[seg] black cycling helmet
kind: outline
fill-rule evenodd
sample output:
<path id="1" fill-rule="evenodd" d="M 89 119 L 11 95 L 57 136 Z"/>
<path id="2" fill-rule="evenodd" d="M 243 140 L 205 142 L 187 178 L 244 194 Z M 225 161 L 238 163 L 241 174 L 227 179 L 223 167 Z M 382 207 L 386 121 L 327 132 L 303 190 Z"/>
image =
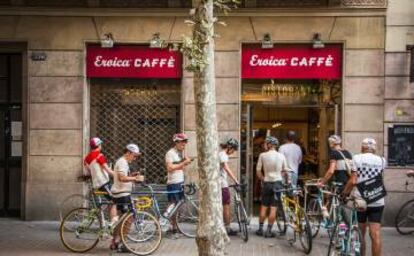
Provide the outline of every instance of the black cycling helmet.
<path id="1" fill-rule="evenodd" d="M 279 145 L 279 142 L 277 138 L 271 136 L 267 136 L 269 137 L 266 137 L 265 141 L 268 145 L 269 144 L 276 146 Z"/>
<path id="2" fill-rule="evenodd" d="M 225 144 L 226 146 L 235 149 L 233 150 L 238 150 L 239 146 L 239 142 L 235 139 L 233 138 L 231 138 L 227 140 Z"/>

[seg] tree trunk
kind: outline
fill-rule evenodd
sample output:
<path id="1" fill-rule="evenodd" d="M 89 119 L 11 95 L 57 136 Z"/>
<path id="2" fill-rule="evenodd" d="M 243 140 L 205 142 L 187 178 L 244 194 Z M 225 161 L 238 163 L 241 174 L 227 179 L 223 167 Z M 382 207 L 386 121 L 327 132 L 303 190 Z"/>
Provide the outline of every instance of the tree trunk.
<path id="1" fill-rule="evenodd" d="M 198 246 L 199 256 L 224 255 L 225 244 L 229 241 L 223 223 L 221 192 L 221 187 L 219 181 L 218 137 L 216 115 L 215 84 L 214 59 L 214 50 L 213 27 L 214 23 L 213 8 L 213 0 L 198 0 L 196 12 L 196 24 L 193 31 L 193 38 L 195 41 L 202 42 L 203 55 L 206 63 L 201 70 L 194 73 L 194 94 L 195 102 L 198 164 L 198 168 L 200 187 L 200 202 L 199 223 L 196 241 Z"/>

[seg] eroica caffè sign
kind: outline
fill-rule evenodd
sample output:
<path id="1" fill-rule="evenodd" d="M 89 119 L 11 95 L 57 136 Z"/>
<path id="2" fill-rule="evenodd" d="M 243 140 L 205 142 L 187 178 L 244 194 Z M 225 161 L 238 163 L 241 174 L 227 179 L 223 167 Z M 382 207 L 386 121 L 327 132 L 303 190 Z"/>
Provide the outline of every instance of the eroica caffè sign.
<path id="1" fill-rule="evenodd" d="M 314 49 L 311 44 L 285 44 L 283 45 L 275 45 L 275 47 L 270 49 L 263 49 L 258 45 L 244 45 L 242 49 L 242 78 L 249 79 L 337 79 L 341 79 L 342 75 L 342 48 L 340 44 L 327 44 L 324 48 Z"/>
<path id="2" fill-rule="evenodd" d="M 182 74 L 182 54 L 178 51 L 173 51 L 166 49 L 150 48 L 146 46 L 116 46 L 112 48 L 102 48 L 97 45 L 89 45 L 87 49 L 86 59 L 87 63 L 87 68 L 86 72 L 88 78 L 181 78 Z"/>

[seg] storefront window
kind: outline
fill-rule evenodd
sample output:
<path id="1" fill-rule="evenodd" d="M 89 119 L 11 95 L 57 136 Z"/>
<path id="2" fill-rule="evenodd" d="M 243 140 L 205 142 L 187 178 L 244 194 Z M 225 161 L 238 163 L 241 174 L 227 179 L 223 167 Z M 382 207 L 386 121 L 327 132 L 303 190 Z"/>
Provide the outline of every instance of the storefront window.
<path id="1" fill-rule="evenodd" d="M 181 80 L 175 79 L 165 79 L 161 80 L 153 79 L 92 79 L 90 83 L 90 130 L 91 136 L 99 136 L 104 142 L 103 151 L 113 164 L 122 154 L 125 145 L 132 142 L 137 144 L 143 153 L 142 157 L 131 166 L 131 170 L 143 170 L 148 183 L 165 183 L 166 170 L 164 160 L 165 154 L 172 145 L 171 136 L 180 130 L 180 101 L 181 97 L 180 86 Z"/>

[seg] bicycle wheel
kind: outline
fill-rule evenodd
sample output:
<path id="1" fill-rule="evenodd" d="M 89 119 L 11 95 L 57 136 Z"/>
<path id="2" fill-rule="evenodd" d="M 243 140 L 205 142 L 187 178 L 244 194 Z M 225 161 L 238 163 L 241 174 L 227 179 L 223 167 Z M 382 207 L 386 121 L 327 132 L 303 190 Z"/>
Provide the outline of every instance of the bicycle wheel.
<path id="1" fill-rule="evenodd" d="M 414 200 L 410 200 L 403 205 L 398 212 L 398 213 L 395 219 L 395 226 L 398 232 L 403 235 L 406 235 L 414 233 Z"/>
<path id="2" fill-rule="evenodd" d="M 316 237 L 319 231 L 321 225 L 322 217 L 323 219 L 322 212 L 319 202 L 316 198 L 311 198 L 313 199 L 310 199 L 308 206 L 307 204 L 306 214 L 308 218 L 312 232 L 312 238 Z"/>
<path id="3" fill-rule="evenodd" d="M 129 215 L 123 219 L 121 226 L 121 241 L 130 252 L 137 255 L 147 255 L 152 253 L 157 250 L 161 242 L 162 235 L 160 226 L 158 220 L 152 215 L 146 212 L 142 211 L 137 211 L 135 215 L 133 213 L 127 214 Z"/>
<path id="4" fill-rule="evenodd" d="M 241 236 L 244 242 L 247 242 L 249 238 L 248 235 L 248 225 L 247 214 L 243 205 L 242 202 L 238 202 L 237 204 L 236 202 L 237 213 L 237 217 L 240 230 L 241 234 Z"/>
<path id="5" fill-rule="evenodd" d="M 286 222 L 286 216 L 284 211 L 283 206 L 280 202 L 277 207 L 276 218 L 276 222 L 279 233 L 283 235 L 284 234 L 285 234 L 287 229 Z"/>
<path id="6" fill-rule="evenodd" d="M 195 238 L 197 234 L 197 228 L 199 220 L 198 201 L 192 200 L 186 200 L 177 210 L 177 212 L 175 216 L 176 220 L 177 227 L 180 232 L 186 236 L 190 238 Z"/>
<path id="7" fill-rule="evenodd" d="M 299 237 L 301 245 L 305 253 L 305 254 L 309 254 L 311 252 L 312 248 L 312 231 L 308 218 L 303 209 L 300 209 L 299 214 L 299 218 L 300 228 Z"/>
<path id="8" fill-rule="evenodd" d="M 81 253 L 86 252 L 94 248 L 99 241 L 99 234 L 102 227 L 97 213 L 96 211 L 86 208 L 77 208 L 69 212 L 63 219 L 60 226 L 60 237 L 63 244 L 66 248 L 73 252 Z"/>
<path id="9" fill-rule="evenodd" d="M 351 233 L 349 234 L 348 249 L 347 248 L 348 254 L 346 255 L 355 256 L 361 256 L 362 239 L 362 235 L 359 229 L 360 228 L 354 227 L 351 229 Z"/>
<path id="10" fill-rule="evenodd" d="M 66 214 L 71 210 L 75 208 L 83 207 L 88 208 L 89 206 L 89 199 L 86 195 L 80 194 L 73 194 L 63 199 L 59 206 L 59 220 L 62 221 Z"/>
<path id="11" fill-rule="evenodd" d="M 328 249 L 328 256 L 343 256 L 342 243 L 340 240 L 338 229 L 339 227 L 336 223 L 332 229 Z"/>

